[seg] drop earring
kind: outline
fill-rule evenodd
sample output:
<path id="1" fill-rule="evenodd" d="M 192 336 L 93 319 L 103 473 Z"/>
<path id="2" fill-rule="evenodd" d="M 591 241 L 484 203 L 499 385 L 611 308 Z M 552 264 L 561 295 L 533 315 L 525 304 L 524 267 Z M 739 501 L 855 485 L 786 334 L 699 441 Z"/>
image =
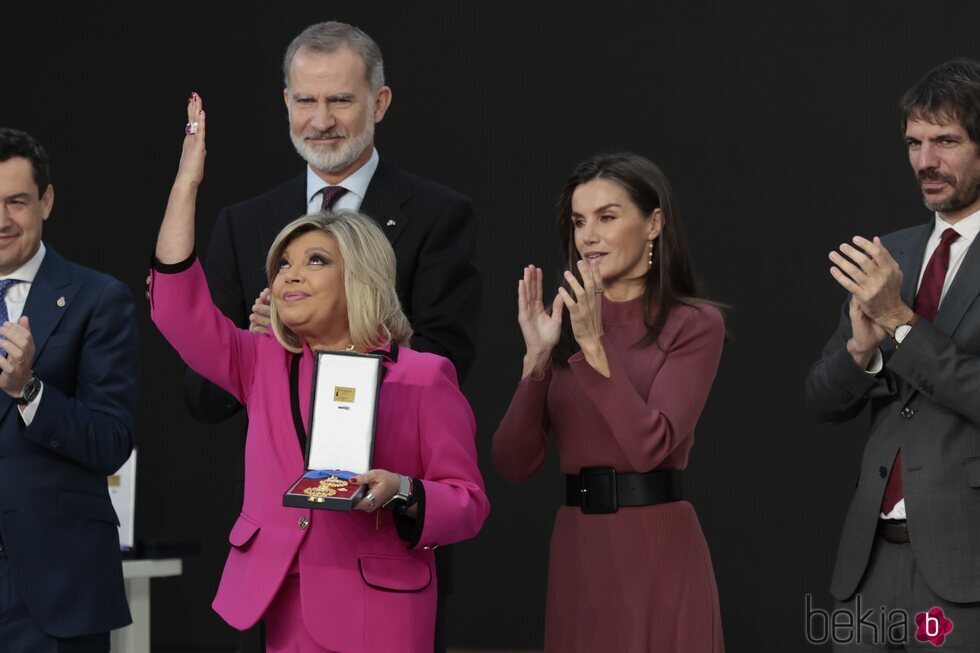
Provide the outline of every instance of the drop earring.
<path id="1" fill-rule="evenodd" d="M 654 241 L 652 238 L 649 242 L 649 257 L 648 261 L 649 269 L 652 269 L 653 265 L 654 247 Z"/>

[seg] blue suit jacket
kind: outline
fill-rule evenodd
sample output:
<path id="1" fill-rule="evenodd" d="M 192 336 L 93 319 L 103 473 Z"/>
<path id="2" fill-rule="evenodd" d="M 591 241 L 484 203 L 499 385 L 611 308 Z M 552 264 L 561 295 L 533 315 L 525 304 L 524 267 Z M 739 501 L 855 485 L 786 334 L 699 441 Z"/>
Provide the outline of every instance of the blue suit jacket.
<path id="1" fill-rule="evenodd" d="M 131 623 L 123 584 L 116 515 L 109 499 L 106 477 L 122 465 L 132 451 L 138 383 L 138 344 L 131 291 L 114 278 L 68 262 L 47 245 L 46 253 L 27 299 L 23 314 L 28 317 L 36 348 L 33 370 L 43 383 L 43 395 L 30 427 L 25 426 L 16 405 L 6 393 L 0 392 L 0 529 L 13 578 L 32 617 L 46 633 L 60 638 L 107 631 Z"/>

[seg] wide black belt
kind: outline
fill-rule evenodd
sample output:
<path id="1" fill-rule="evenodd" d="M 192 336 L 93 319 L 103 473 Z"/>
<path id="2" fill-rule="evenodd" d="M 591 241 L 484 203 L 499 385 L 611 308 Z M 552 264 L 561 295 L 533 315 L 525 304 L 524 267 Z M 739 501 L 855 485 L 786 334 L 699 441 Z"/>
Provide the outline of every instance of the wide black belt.
<path id="1" fill-rule="evenodd" d="M 583 468 L 578 475 L 566 475 L 566 505 L 581 507 L 582 512 L 586 514 L 614 513 L 621 507 L 643 506 L 682 500 L 680 470 L 663 470 L 644 473 L 618 473 L 612 468 Z"/>

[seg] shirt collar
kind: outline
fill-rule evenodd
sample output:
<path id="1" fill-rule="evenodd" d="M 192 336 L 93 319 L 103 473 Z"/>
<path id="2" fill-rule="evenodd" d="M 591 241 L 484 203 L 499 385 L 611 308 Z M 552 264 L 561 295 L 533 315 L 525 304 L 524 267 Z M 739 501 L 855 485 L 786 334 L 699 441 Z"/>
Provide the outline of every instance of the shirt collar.
<path id="1" fill-rule="evenodd" d="M 980 211 L 978 211 L 958 221 L 955 225 L 951 225 L 945 221 L 936 213 L 933 233 L 933 237 L 938 238 L 940 234 L 948 228 L 952 228 L 964 239 L 970 243 L 975 240 L 980 232 Z"/>
<path id="2" fill-rule="evenodd" d="M 0 275 L 0 280 L 11 279 L 16 279 L 28 283 L 33 283 L 44 258 L 46 251 L 43 241 L 39 243 L 38 251 L 26 262 L 17 269 L 8 275 Z"/>
<path id="3" fill-rule="evenodd" d="M 363 202 L 369 184 L 379 164 L 379 155 L 376 148 L 372 148 L 372 154 L 367 162 L 338 184 L 346 188 L 348 192 L 354 194 Z M 314 195 L 329 185 L 324 182 L 308 164 L 306 179 L 306 187 L 307 205 L 311 202 Z"/>

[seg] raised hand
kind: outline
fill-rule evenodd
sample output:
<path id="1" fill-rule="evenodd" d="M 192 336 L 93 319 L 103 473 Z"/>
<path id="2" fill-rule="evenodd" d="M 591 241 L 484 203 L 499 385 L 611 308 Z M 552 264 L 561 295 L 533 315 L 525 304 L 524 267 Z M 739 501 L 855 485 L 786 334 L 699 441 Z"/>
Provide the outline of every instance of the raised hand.
<path id="1" fill-rule="evenodd" d="M 552 350 L 559 340 L 562 320 L 562 301 L 560 296 L 556 296 L 552 303 L 550 316 L 546 311 L 543 302 L 543 275 L 541 269 L 533 265 L 524 267 L 523 276 L 518 285 L 518 320 L 525 343 L 526 349 L 523 378 L 531 374 L 539 378 L 544 372 L 550 360 Z"/>
<path id="2" fill-rule="evenodd" d="M 175 184 L 188 183 L 196 187 L 203 180 L 206 151 L 205 145 L 206 125 L 202 99 L 196 92 L 191 94 L 187 106 L 187 122 L 179 167 Z"/>
<path id="3" fill-rule="evenodd" d="M 157 259 L 163 264 L 175 264 L 187 260 L 194 252 L 194 225 L 197 191 L 204 175 L 205 143 L 205 117 L 202 100 L 197 93 L 192 93 L 187 104 L 187 123 L 178 172 L 172 188 L 158 237 L 155 254 Z"/>
<path id="4" fill-rule="evenodd" d="M 605 376 L 609 376 L 608 364 L 601 341 L 602 331 L 602 315 L 601 317 L 603 284 L 599 271 L 584 261 L 579 259 L 577 266 L 584 283 L 580 284 L 571 271 L 566 270 L 564 275 L 575 295 L 575 299 L 563 288 L 559 288 L 559 295 L 568 310 L 573 334 L 587 361 L 592 367 Z"/>

